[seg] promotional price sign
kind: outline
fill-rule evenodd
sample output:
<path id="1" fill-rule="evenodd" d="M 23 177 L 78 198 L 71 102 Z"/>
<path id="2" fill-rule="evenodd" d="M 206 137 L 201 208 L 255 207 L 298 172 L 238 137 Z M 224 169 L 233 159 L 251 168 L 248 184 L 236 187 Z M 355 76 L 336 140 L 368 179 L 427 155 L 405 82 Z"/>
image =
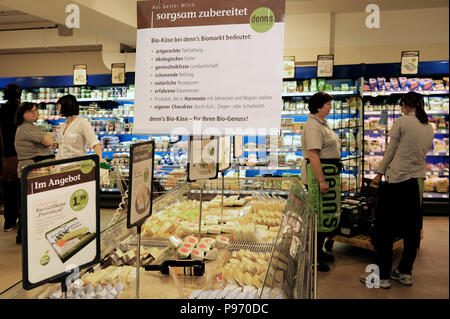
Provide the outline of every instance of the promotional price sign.
<path id="1" fill-rule="evenodd" d="M 295 76 L 295 56 L 285 56 L 283 59 L 283 78 L 294 78 Z"/>
<path id="2" fill-rule="evenodd" d="M 195 0 L 184 3 L 177 0 L 159 1 L 137 1 L 138 18 L 136 65 L 136 104 L 134 130 L 138 133 L 205 136 L 256 135 L 257 129 L 279 130 L 281 123 L 281 109 L 278 102 L 282 99 L 281 85 L 283 74 L 282 66 L 284 46 L 284 24 L 285 0 L 229 0 L 225 1 Z"/>
<path id="3" fill-rule="evenodd" d="M 25 289 L 31 289 L 45 283 L 61 280 L 66 277 L 68 269 L 87 267 L 100 261 L 99 189 L 99 166 L 97 154 L 70 159 L 48 162 L 28 166 L 24 168 L 22 175 L 22 200 L 23 254 L 22 259 L 23 285 Z"/>
<path id="4" fill-rule="evenodd" d="M 73 84 L 76 85 L 87 85 L 87 65 L 74 65 L 73 68 Z"/>
<path id="5" fill-rule="evenodd" d="M 125 82 L 125 63 L 113 63 L 111 66 L 112 84 L 124 84 Z"/>
<path id="6" fill-rule="evenodd" d="M 187 180 L 190 182 L 200 180 L 217 178 L 218 174 L 218 162 L 219 140 L 218 138 L 204 139 L 197 137 L 192 137 L 191 135 L 189 143 L 189 159 L 187 173 L 188 175 Z"/>
<path id="7" fill-rule="evenodd" d="M 128 204 L 127 227 L 131 228 L 140 224 L 151 215 L 152 211 L 153 179 L 153 170 L 154 152 L 155 146 L 154 141 L 147 141 L 145 142 L 131 145 L 130 156 L 130 177 L 128 193 L 129 199 Z"/>
<path id="8" fill-rule="evenodd" d="M 402 51 L 401 60 L 401 74 L 418 74 L 419 60 L 419 51 Z"/>
<path id="9" fill-rule="evenodd" d="M 317 64 L 317 76 L 320 77 L 332 77 L 333 75 L 334 59 L 334 55 L 332 54 L 328 54 L 330 55 L 318 55 Z"/>
<path id="10" fill-rule="evenodd" d="M 223 172 L 231 167 L 231 139 L 230 135 L 225 137 L 220 137 L 219 140 L 219 171 Z"/>

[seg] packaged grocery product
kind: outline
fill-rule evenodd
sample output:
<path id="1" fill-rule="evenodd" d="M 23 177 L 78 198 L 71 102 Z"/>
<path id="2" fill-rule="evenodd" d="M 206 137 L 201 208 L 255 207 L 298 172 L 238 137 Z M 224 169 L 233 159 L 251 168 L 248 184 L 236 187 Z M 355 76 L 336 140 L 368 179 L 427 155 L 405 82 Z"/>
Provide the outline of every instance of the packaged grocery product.
<path id="1" fill-rule="evenodd" d="M 435 138 L 433 140 L 433 150 L 436 152 L 445 152 L 446 150 L 445 144 L 444 140 L 439 139 Z"/>
<path id="2" fill-rule="evenodd" d="M 325 88 L 326 91 L 333 91 L 333 85 L 330 83 L 326 83 Z"/>
<path id="3" fill-rule="evenodd" d="M 386 79 L 383 77 L 378 77 L 377 80 L 377 85 L 378 91 L 384 91 L 385 89 L 385 85 Z"/>
<path id="4" fill-rule="evenodd" d="M 326 85 L 326 80 L 324 79 L 319 79 L 318 82 L 318 91 L 323 92 L 321 91 L 325 91 Z"/>
<path id="5" fill-rule="evenodd" d="M 445 82 L 445 89 L 448 90 L 449 90 L 449 77 L 443 77 L 443 81 Z"/>
<path id="6" fill-rule="evenodd" d="M 347 83 L 343 83 L 342 85 L 341 83 L 341 89 L 340 87 L 341 91 L 348 91 L 349 89 L 349 85 Z"/>
<path id="7" fill-rule="evenodd" d="M 445 88 L 444 81 L 442 80 L 434 80 L 433 83 L 434 90 L 445 90 Z"/>
<path id="8" fill-rule="evenodd" d="M 303 83 L 303 90 L 304 92 L 308 92 L 310 91 L 309 86 L 309 80 L 304 80 Z"/>
<path id="9" fill-rule="evenodd" d="M 205 254 L 204 250 L 197 249 L 193 249 L 191 253 L 191 259 L 196 260 L 203 260 L 205 256 Z"/>
<path id="10" fill-rule="evenodd" d="M 407 85 L 406 85 L 409 90 L 416 91 L 420 89 L 419 83 L 419 79 L 417 78 L 411 78 L 407 80 Z"/>
<path id="11" fill-rule="evenodd" d="M 287 81 L 287 93 L 295 93 L 297 88 L 297 82 L 295 81 Z"/>
<path id="12" fill-rule="evenodd" d="M 317 79 L 311 79 L 310 82 L 310 91 L 313 92 L 317 92 Z"/>
<path id="13" fill-rule="evenodd" d="M 369 78 L 369 83 L 371 92 L 372 91 L 377 91 L 377 80 L 374 78 Z"/>
<path id="14" fill-rule="evenodd" d="M 282 83 L 282 93 L 288 93 L 287 90 L 288 82 L 284 81 Z"/>
<path id="15" fill-rule="evenodd" d="M 385 83 L 385 87 L 386 91 L 393 91 L 392 85 L 391 82 L 386 81 Z"/>
<path id="16" fill-rule="evenodd" d="M 186 242 L 189 242 L 190 244 L 195 246 L 198 242 L 199 241 L 197 237 L 190 235 L 192 236 L 188 236 L 184 238 L 185 243 Z"/>
<path id="17" fill-rule="evenodd" d="M 392 90 L 394 91 L 398 91 L 400 88 L 399 83 L 397 78 L 390 78 L 390 82 L 392 86 Z"/>
<path id="18" fill-rule="evenodd" d="M 433 88 L 433 80 L 428 78 L 422 78 L 424 79 L 419 79 L 419 84 L 422 90 L 427 91 L 432 90 Z"/>
<path id="19" fill-rule="evenodd" d="M 408 79 L 405 77 L 400 77 L 398 78 L 401 90 L 405 90 L 406 88 Z"/>

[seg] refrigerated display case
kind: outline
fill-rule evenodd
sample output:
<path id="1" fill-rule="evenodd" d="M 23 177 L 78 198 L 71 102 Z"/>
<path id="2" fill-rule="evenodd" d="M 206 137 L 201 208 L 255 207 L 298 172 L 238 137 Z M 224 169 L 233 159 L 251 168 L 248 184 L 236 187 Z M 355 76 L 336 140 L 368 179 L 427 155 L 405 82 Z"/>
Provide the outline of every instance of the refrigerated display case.
<path id="1" fill-rule="evenodd" d="M 220 291 L 225 299 L 228 293 L 234 292 L 227 298 L 316 298 L 316 289 L 314 268 L 315 258 L 315 218 L 303 188 L 297 178 L 281 179 L 280 181 L 291 185 L 287 199 L 274 195 L 270 190 L 257 192 L 250 196 L 244 195 L 238 199 L 227 195 L 226 206 L 221 206 L 216 194 L 204 194 L 202 201 L 203 213 L 200 218 L 202 227 L 208 225 L 212 228 L 203 233 L 198 227 L 200 202 L 196 199 L 199 194 L 192 183 L 184 183 L 154 200 L 153 207 L 153 214 L 142 226 L 141 246 L 140 291 L 139 297 L 145 299 L 202 298 L 217 296 Z M 101 262 L 83 271 L 80 275 L 82 282 L 77 280 L 70 285 L 67 294 L 67 298 L 101 298 L 106 296 L 105 289 L 111 292 L 113 287 L 118 294 L 107 294 L 108 298 L 128 299 L 136 297 L 136 249 L 138 241 L 135 227 L 129 230 L 126 226 L 126 216 L 105 226 L 101 233 Z M 196 236 L 201 241 L 212 243 L 204 238 L 219 240 L 218 236 L 230 239 L 226 245 L 217 243 L 214 253 L 206 253 L 205 272 L 204 276 L 179 276 L 174 279 L 170 276 L 153 271 L 145 271 L 145 266 L 151 264 L 160 264 L 163 260 L 173 258 L 177 253 L 174 243 L 174 237 L 186 239 L 186 235 L 191 238 Z M 19 282 L 0 294 L 0 298 L 41 299 L 51 298 L 57 299 L 62 297 L 60 284 L 47 284 L 28 291 L 21 288 L 23 283 Z M 185 222 L 197 223 L 197 228 L 191 232 L 183 229 Z M 226 224 L 239 227 L 225 230 Z M 219 233 L 215 231 L 218 225 L 224 226 Z M 269 216 L 271 216 L 270 224 L 275 226 L 267 226 Z M 216 218 L 222 221 L 215 225 Z M 253 226 L 249 230 L 248 225 L 254 222 Z M 272 236 L 266 236 L 268 232 L 273 232 Z M 222 189 L 214 189 L 218 194 Z"/>

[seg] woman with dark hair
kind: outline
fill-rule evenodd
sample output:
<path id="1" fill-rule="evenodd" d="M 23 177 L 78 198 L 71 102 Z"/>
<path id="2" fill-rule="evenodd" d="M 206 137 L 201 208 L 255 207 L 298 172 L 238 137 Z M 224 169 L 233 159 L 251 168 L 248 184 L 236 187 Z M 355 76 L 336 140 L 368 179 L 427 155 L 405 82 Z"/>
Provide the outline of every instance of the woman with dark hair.
<path id="1" fill-rule="evenodd" d="M 377 186 L 384 174 L 385 181 L 380 188 L 380 198 L 376 213 L 375 232 L 375 245 L 377 249 L 377 257 L 380 270 L 380 288 L 390 288 L 390 279 L 394 279 L 404 285 L 412 285 L 412 270 L 420 240 L 420 232 L 422 228 L 422 213 L 421 209 L 422 201 L 423 185 L 426 174 L 425 162 L 427 153 L 431 149 L 434 136 L 434 132 L 424 108 L 423 97 L 417 92 L 408 92 L 401 99 L 400 103 L 403 116 L 395 120 L 389 134 L 390 140 L 381 163 L 378 169 L 378 173 L 372 182 Z M 404 246 L 402 258 L 397 268 L 392 271 L 392 256 L 393 242 L 396 237 L 402 237 Z"/>
<path id="2" fill-rule="evenodd" d="M 19 162 L 16 168 L 18 177 L 20 178 L 22 170 L 25 166 L 34 164 L 41 161 L 54 159 L 55 157 L 52 149 L 50 149 L 54 142 L 54 134 L 47 132 L 45 132 L 39 127 L 33 124 L 38 118 L 38 111 L 36 105 L 32 103 L 25 102 L 20 104 L 16 112 L 14 122 L 17 127 L 14 144 Z M 21 226 L 19 222 L 19 228 L 16 240 L 17 244 L 21 242 Z"/>
<path id="3" fill-rule="evenodd" d="M 317 237 L 318 265 L 317 269 L 324 272 L 329 271 L 329 267 L 326 263 L 334 260 L 334 256 L 323 251 L 323 246 L 326 238 L 332 236 L 339 223 L 340 215 L 340 198 L 341 194 L 340 173 L 340 140 L 336 133 L 328 126 L 326 117 L 331 111 L 333 97 L 323 92 L 320 92 L 313 95 L 310 99 L 308 105 L 311 114 L 309 116 L 301 136 L 304 161 L 301 169 L 302 177 L 302 182 L 307 185 L 309 198 L 313 209 L 318 215 Z"/>
<path id="4" fill-rule="evenodd" d="M 17 166 L 18 162 L 17 155 L 14 145 L 14 141 L 17 127 L 14 123 L 14 119 L 15 113 L 20 102 L 21 88 L 17 84 L 9 83 L 5 89 L 4 94 L 7 101 L 0 109 L 0 150 L 2 162 L 0 178 L 4 192 L 4 215 L 5 219 L 4 228 L 6 232 L 13 230 L 17 224 L 17 220 L 20 216 L 20 182 L 17 175 Z"/>
<path id="5" fill-rule="evenodd" d="M 75 97 L 69 94 L 60 98 L 57 102 L 61 116 L 66 117 L 67 121 L 62 124 L 58 137 L 58 148 L 57 159 L 62 159 L 82 156 L 87 154 L 87 147 L 90 146 L 99 157 L 100 162 L 102 159 L 102 154 L 101 145 L 89 121 L 79 116 L 79 106 Z"/>
<path id="6" fill-rule="evenodd" d="M 36 105 L 33 103 L 26 102 L 19 105 L 16 113 L 15 124 L 17 125 L 17 129 L 15 139 L 15 146 L 19 162 L 17 170 L 20 178 L 23 167 L 46 160 L 55 158 L 53 151 L 50 147 L 54 144 L 54 136 L 52 133 L 46 132 L 33 123 L 38 119 L 38 111 Z"/>

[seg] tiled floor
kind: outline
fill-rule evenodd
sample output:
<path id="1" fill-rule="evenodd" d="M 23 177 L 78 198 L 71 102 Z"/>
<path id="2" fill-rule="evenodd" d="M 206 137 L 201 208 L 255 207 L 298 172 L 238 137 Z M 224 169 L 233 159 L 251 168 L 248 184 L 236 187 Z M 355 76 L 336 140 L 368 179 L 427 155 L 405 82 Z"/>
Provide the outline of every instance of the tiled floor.
<path id="1" fill-rule="evenodd" d="M 445 217 L 424 217 L 424 237 L 415 265 L 413 275 L 414 285 L 410 287 L 404 287 L 394 281 L 390 290 L 378 289 L 374 288 L 370 289 L 364 286 L 359 280 L 359 274 L 364 273 L 367 265 L 374 263 L 375 256 L 373 252 L 341 243 L 335 243 L 333 249 L 336 259 L 331 265 L 330 273 L 318 273 L 318 299 L 382 299 L 386 298 L 417 299 L 449 299 L 449 217 Z M 21 246 L 15 244 L 15 232 L 3 233 L 3 215 L 0 216 L 0 292 L 21 280 Z M 108 223 L 114 211 L 102 209 L 101 217 L 102 228 Z M 395 261 L 399 259 L 401 254 L 401 247 L 394 252 Z"/>

